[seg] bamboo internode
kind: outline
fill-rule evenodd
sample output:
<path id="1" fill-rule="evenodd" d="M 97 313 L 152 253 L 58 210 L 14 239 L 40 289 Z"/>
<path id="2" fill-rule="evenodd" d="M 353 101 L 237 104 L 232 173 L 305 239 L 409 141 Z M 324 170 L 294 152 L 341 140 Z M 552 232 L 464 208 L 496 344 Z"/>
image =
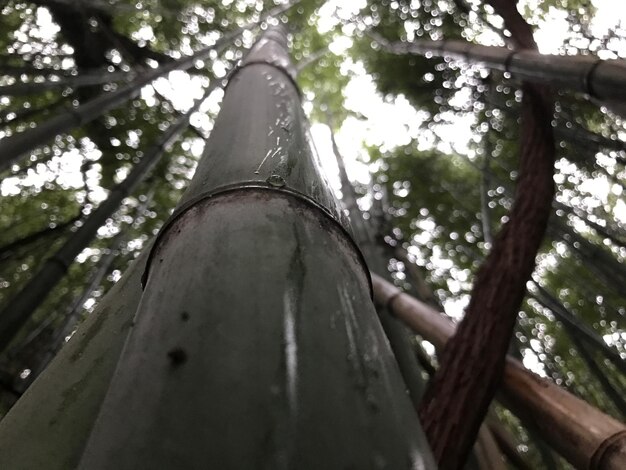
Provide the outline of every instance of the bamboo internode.
<path id="1" fill-rule="evenodd" d="M 614 60 L 603 60 L 593 56 L 568 56 L 548 55 L 529 50 L 511 50 L 503 47 L 485 46 L 457 40 L 449 40 L 435 41 L 421 40 L 409 43 L 391 43 L 375 35 L 375 40 L 384 46 L 386 50 L 398 54 L 416 54 L 428 57 L 439 56 L 465 61 L 510 73 L 516 79 L 563 87 L 586 94 L 603 101 L 614 102 L 624 102 L 626 98 L 626 62 L 620 59 Z"/>
<path id="2" fill-rule="evenodd" d="M 501 400 L 515 412 L 524 423 L 531 424 L 553 448 L 577 468 L 604 470 L 621 470 L 626 468 L 626 426 L 552 383 L 530 372 L 518 360 L 507 358 L 501 389 Z M 453 323 L 431 307 L 403 292 L 377 275 L 372 274 L 375 302 L 382 306 L 386 306 L 391 313 L 403 321 L 415 332 L 433 344 L 438 351 L 442 350 L 455 331 Z"/>

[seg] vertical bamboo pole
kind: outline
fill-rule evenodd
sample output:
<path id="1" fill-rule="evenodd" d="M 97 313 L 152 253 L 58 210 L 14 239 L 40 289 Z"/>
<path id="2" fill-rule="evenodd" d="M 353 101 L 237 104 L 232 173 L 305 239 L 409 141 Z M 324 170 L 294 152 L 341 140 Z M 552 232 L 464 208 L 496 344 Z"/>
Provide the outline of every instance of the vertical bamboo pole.
<path id="1" fill-rule="evenodd" d="M 144 280 L 145 288 L 133 327 L 80 465 L 81 469 L 182 468 L 188 469 L 297 468 L 433 468 L 425 440 L 370 300 L 368 272 L 354 243 L 340 223 L 341 214 L 322 174 L 310 142 L 286 49 L 286 37 L 280 29 L 270 29 L 259 40 L 228 84 L 220 113 L 195 177 L 179 206 L 154 243 Z"/>

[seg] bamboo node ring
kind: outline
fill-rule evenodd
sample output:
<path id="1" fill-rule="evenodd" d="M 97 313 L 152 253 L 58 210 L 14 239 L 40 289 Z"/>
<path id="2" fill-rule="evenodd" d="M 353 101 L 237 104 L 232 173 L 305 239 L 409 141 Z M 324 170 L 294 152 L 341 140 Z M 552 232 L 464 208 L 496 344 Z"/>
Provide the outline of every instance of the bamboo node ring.
<path id="1" fill-rule="evenodd" d="M 582 80 L 582 86 L 585 93 L 593 97 L 597 97 L 593 90 L 592 85 L 592 77 L 598 67 L 603 61 L 602 59 L 596 59 L 589 67 L 583 75 Z"/>

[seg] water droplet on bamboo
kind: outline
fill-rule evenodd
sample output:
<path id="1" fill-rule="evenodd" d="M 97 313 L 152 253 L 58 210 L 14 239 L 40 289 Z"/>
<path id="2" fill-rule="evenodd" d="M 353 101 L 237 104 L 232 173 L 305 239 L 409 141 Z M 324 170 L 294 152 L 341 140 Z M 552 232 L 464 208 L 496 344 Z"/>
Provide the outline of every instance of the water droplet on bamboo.
<path id="1" fill-rule="evenodd" d="M 279 175 L 273 174 L 267 179 L 267 182 L 270 186 L 280 188 L 280 187 L 284 187 L 286 183 L 283 177 Z"/>

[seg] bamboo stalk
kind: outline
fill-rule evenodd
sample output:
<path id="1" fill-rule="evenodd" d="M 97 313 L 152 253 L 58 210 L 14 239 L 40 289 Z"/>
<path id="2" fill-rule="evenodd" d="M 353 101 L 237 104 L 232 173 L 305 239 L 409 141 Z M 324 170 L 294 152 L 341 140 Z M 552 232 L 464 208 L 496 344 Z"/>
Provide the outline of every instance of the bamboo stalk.
<path id="1" fill-rule="evenodd" d="M 258 41 L 228 82 L 219 114 L 194 177 L 172 217 L 165 224 L 153 246 L 144 278 L 144 291 L 133 326 L 78 468 L 92 470 L 114 468 L 346 468 L 368 468 L 374 463 L 392 468 L 433 468 L 425 440 L 369 298 L 367 273 L 353 241 L 339 222 L 340 211 L 307 141 L 308 130 L 287 52 L 285 33 L 272 27 Z"/>
<path id="2" fill-rule="evenodd" d="M 526 370 L 520 362 L 508 357 L 501 384 L 502 401 L 524 422 L 530 422 L 547 442 L 573 465 L 578 468 L 592 470 L 623 470 L 626 466 L 626 426 L 552 383 Z M 438 351 L 442 351 L 449 339 L 454 335 L 455 329 L 454 325 L 431 307 L 408 295 L 378 276 L 372 274 L 375 302 L 387 307 L 395 316 L 403 321 L 414 331 L 433 344 Z"/>
<path id="3" fill-rule="evenodd" d="M 495 439 L 493 434 L 488 426 L 484 422 L 480 427 L 474 449 L 481 470 L 506 470 L 506 465 L 502 454 Z"/>
<path id="4" fill-rule="evenodd" d="M 488 427 L 507 460 L 516 468 L 520 470 L 532 470 L 530 466 L 518 451 L 512 435 L 495 419 L 487 419 Z"/>
<path id="5" fill-rule="evenodd" d="M 531 50 L 511 50 L 503 47 L 485 46 L 457 40 L 437 41 L 420 40 L 410 43 L 390 42 L 380 36 L 370 33 L 372 37 L 388 51 L 397 54 L 416 54 L 428 57 L 445 57 L 468 62 L 507 72 L 517 79 L 571 89 L 602 100 L 624 102 L 625 98 L 624 91 L 626 87 L 626 62 L 620 59 L 610 60 L 603 60 L 593 56 L 564 56 L 540 54 Z"/>
<path id="6" fill-rule="evenodd" d="M 343 158 L 336 142 L 331 114 L 327 112 L 327 119 L 333 152 L 336 159 L 340 177 L 342 197 L 341 204 L 348 211 L 351 226 L 357 242 L 364 255 L 370 269 L 382 274 L 387 273 L 387 258 L 380 245 L 375 242 L 376 236 L 372 227 L 367 225 L 358 206 L 356 192 L 348 177 Z M 390 345 L 414 406 L 418 407 L 425 390 L 425 382 L 419 372 L 419 364 L 412 351 L 409 337 L 405 326 L 385 312 L 379 312 L 379 317 L 384 331 Z"/>

